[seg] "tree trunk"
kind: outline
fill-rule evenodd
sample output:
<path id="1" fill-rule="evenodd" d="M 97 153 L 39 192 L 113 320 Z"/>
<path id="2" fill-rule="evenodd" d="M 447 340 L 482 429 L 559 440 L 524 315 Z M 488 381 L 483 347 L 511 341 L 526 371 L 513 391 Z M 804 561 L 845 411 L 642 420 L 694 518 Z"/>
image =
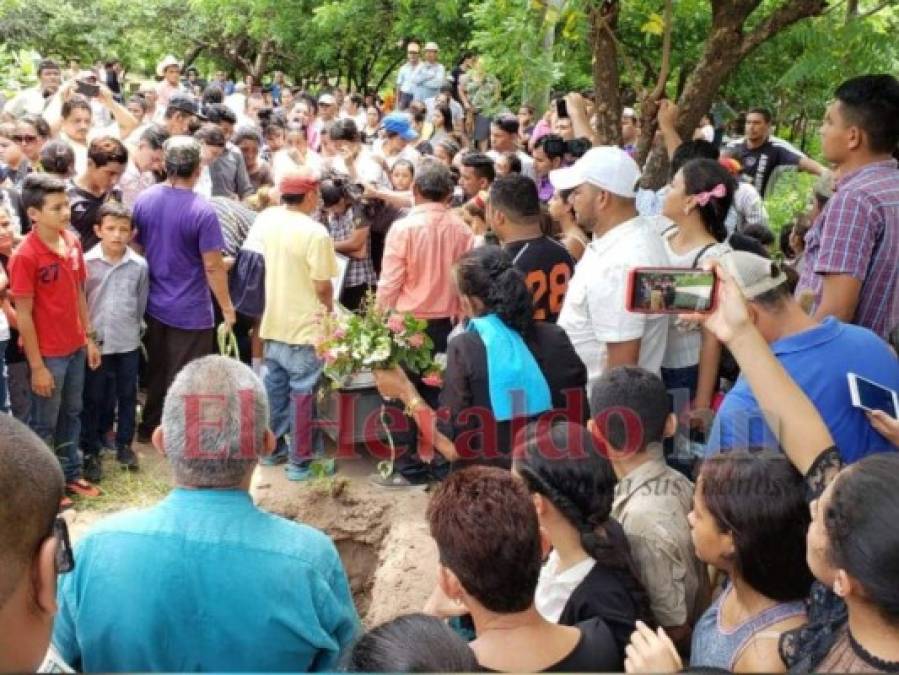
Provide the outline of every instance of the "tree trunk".
<path id="1" fill-rule="evenodd" d="M 604 145 L 619 145 L 621 141 L 621 107 L 617 46 L 614 33 L 617 23 L 619 8 L 619 0 L 593 0 L 589 11 L 590 21 L 590 38 L 593 54 L 593 76 L 596 99 L 596 129 L 597 141 Z"/>
<path id="2" fill-rule="evenodd" d="M 708 112 L 721 86 L 738 65 L 755 49 L 764 42 L 801 19 L 820 14 L 826 6 L 828 0 L 792 0 L 780 6 L 757 24 L 756 28 L 750 33 L 743 33 L 744 22 L 760 4 L 760 0 L 712 0 L 713 18 L 711 32 L 697 66 L 689 76 L 679 99 L 677 129 L 682 138 L 690 139 L 702 116 Z M 661 168 L 663 164 L 650 158 L 642 179 L 643 187 L 655 189 L 665 184 L 667 178 Z M 655 145 L 652 155 L 663 150 Z"/>

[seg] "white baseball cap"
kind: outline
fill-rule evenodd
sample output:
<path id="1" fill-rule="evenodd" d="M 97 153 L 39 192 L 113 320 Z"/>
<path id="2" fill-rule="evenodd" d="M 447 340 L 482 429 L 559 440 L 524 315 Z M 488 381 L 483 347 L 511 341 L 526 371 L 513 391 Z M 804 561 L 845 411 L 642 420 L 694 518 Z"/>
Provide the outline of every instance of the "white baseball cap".
<path id="1" fill-rule="evenodd" d="M 729 273 L 747 298 L 751 300 L 786 283 L 788 278 L 778 263 L 746 251 L 734 250 L 720 256 L 720 262 Z"/>
<path id="2" fill-rule="evenodd" d="M 623 149 L 613 146 L 599 146 L 589 150 L 572 166 L 551 171 L 549 177 L 552 184 L 557 190 L 570 190 L 584 183 L 590 184 L 617 195 L 633 199 L 636 195 L 636 185 L 641 175 L 638 165 Z"/>
<path id="3" fill-rule="evenodd" d="M 427 51 L 439 51 L 439 49 L 437 43 L 433 42 L 427 42 L 422 50 Z"/>

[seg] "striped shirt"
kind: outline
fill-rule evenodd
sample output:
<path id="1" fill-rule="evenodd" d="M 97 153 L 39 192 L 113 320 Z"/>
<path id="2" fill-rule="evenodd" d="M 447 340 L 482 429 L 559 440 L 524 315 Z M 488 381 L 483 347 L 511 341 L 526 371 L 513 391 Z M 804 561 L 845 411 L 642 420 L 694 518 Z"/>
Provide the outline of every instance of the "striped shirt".
<path id="1" fill-rule="evenodd" d="M 336 243 L 349 239 L 353 234 L 355 230 L 361 227 L 367 227 L 356 208 L 351 206 L 341 215 L 329 214 L 323 214 L 323 223 L 327 228 L 332 239 Z M 377 280 L 371 258 L 368 254 L 365 258 L 350 257 L 344 282 L 345 289 L 363 285 L 373 286 Z"/>
<path id="2" fill-rule="evenodd" d="M 822 302 L 823 274 L 850 275 L 862 283 L 853 323 L 866 327 L 885 338 L 899 325 L 899 172 L 895 159 L 870 164 L 848 174 L 839 181 L 836 191 L 806 236 L 806 264 L 797 289 L 797 297 L 806 290 L 814 292 L 815 308 Z"/>
<path id="3" fill-rule="evenodd" d="M 105 258 L 99 242 L 84 255 L 87 272 L 85 291 L 92 326 L 97 333 L 97 341 L 103 354 L 117 354 L 137 350 L 140 345 L 140 326 L 146 307 L 149 288 L 149 275 L 146 260 L 127 246 L 122 258 L 114 262 Z"/>

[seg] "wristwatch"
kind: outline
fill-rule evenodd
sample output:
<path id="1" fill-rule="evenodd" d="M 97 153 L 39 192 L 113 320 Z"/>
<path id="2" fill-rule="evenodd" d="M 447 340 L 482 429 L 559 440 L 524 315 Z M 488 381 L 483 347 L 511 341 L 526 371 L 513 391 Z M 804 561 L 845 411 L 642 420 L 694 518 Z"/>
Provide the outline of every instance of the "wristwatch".
<path id="1" fill-rule="evenodd" d="M 96 330 L 91 330 L 86 332 L 86 338 L 96 343 L 97 341 L 98 334 Z"/>

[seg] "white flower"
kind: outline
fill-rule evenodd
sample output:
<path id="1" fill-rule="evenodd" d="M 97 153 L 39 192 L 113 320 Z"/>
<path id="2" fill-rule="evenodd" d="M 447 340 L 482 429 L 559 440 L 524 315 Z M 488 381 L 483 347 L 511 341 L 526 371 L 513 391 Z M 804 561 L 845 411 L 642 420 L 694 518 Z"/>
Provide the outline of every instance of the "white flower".
<path id="1" fill-rule="evenodd" d="M 363 360 L 363 364 L 368 365 L 372 365 L 386 360 L 390 355 L 390 349 L 389 345 L 379 345 L 379 347 L 373 351 L 366 357 Z"/>

